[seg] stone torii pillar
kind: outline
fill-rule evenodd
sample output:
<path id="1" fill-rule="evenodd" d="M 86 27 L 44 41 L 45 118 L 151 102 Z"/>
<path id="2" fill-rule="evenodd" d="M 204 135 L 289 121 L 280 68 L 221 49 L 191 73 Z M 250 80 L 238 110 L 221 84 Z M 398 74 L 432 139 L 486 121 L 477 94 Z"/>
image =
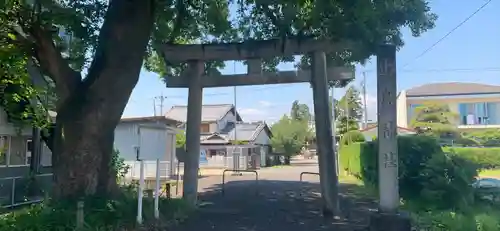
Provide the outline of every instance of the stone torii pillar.
<path id="1" fill-rule="evenodd" d="M 324 206 L 323 211 L 324 215 L 329 215 L 340 216 L 340 211 L 338 197 L 338 180 L 336 160 L 336 155 L 332 138 L 332 123 L 329 110 L 329 104 L 327 74 L 327 68 L 325 52 L 316 51 L 312 53 L 312 63 L 311 68 L 312 76 L 311 80 L 313 92 L 314 105 L 315 125 L 317 145 L 321 190 Z"/>
<path id="2" fill-rule="evenodd" d="M 397 132 L 397 108 L 396 104 L 397 96 L 396 59 L 396 47 L 393 45 L 380 45 L 377 56 L 377 97 L 378 145 L 378 168 L 379 190 L 379 211 L 370 218 L 370 231 L 411 231 L 411 226 L 409 217 L 402 214 L 398 211 L 400 200 L 398 182 L 398 155 Z"/>
<path id="3" fill-rule="evenodd" d="M 184 166 L 184 177 L 183 181 L 188 183 L 183 183 L 183 196 L 187 201 L 196 205 L 197 201 L 198 175 L 200 150 L 200 142 L 202 103 L 203 88 L 202 81 L 202 77 L 204 70 L 204 62 L 198 60 L 194 61 L 189 61 L 189 87 L 187 111 L 186 136 L 186 154 Z"/>

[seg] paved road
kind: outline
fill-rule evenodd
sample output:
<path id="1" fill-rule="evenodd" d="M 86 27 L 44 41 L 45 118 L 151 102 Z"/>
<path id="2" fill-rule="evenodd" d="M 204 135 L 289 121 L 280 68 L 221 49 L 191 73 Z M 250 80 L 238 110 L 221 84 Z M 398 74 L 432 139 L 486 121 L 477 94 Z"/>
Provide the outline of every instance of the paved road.
<path id="1" fill-rule="evenodd" d="M 259 169 L 259 184 L 254 183 L 252 174 L 245 174 L 241 176 L 228 176 L 224 197 L 220 191 L 221 177 L 208 177 L 200 179 L 200 194 L 201 208 L 187 220 L 171 230 L 180 231 L 205 231 L 209 230 L 228 231 L 276 231 L 280 230 L 295 231 L 338 230 L 357 230 L 364 226 L 367 222 L 368 209 L 374 205 L 369 201 L 356 199 L 349 193 L 356 186 L 348 185 L 342 185 L 342 195 L 341 206 L 345 213 L 345 219 L 341 221 L 336 221 L 324 218 L 321 214 L 321 206 L 318 181 L 318 176 L 304 176 L 305 183 L 299 183 L 299 174 L 304 171 L 317 172 L 317 165 L 313 163 L 301 162 L 289 167 Z M 349 209 L 354 207 L 358 209 Z"/>

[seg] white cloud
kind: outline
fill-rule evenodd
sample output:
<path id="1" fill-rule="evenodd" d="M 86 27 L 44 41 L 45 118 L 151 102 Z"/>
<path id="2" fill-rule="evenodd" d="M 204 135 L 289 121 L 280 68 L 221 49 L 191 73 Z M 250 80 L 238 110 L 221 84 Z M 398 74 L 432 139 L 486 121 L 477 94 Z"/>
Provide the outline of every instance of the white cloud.
<path id="1" fill-rule="evenodd" d="M 272 103 L 268 101 L 262 100 L 258 102 L 262 107 L 268 107 L 272 106 Z"/>
<path id="2" fill-rule="evenodd" d="M 267 113 L 263 110 L 261 110 L 254 108 L 243 108 L 239 110 L 239 113 L 243 115 L 249 116 L 264 115 Z"/>
<path id="3" fill-rule="evenodd" d="M 259 108 L 242 108 L 238 110 L 244 121 L 250 122 L 253 121 L 272 121 L 277 119 L 266 109 L 268 108 L 261 107 Z"/>

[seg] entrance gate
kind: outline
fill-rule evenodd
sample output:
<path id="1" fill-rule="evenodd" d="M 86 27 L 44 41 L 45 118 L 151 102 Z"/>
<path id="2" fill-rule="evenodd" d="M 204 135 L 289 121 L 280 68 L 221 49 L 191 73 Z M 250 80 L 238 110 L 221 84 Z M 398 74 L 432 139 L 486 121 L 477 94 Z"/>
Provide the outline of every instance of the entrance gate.
<path id="1" fill-rule="evenodd" d="M 168 77 L 167 82 L 167 87 L 176 88 L 189 88 L 186 139 L 187 152 L 185 165 L 184 192 L 184 197 L 192 203 L 196 203 L 197 191 L 197 170 L 199 166 L 200 133 L 202 98 L 203 88 L 307 82 L 311 83 L 313 91 L 317 144 L 318 145 L 321 192 L 324 202 L 326 212 L 338 214 L 338 178 L 335 163 L 336 157 L 332 138 L 331 121 L 328 103 L 328 81 L 345 80 L 354 78 L 354 70 L 346 67 L 327 67 L 326 57 L 325 53 L 331 53 L 347 51 L 358 45 L 348 42 L 333 43 L 328 40 L 302 39 L 285 38 L 265 41 L 250 41 L 239 43 L 211 44 L 197 45 L 174 45 L 166 44 L 161 47 L 166 63 L 173 64 L 187 62 L 189 68 L 178 76 Z M 397 162 L 396 119 L 396 67 L 395 58 L 396 50 L 394 45 L 381 45 L 377 57 L 378 123 L 380 128 L 378 132 L 379 141 L 380 211 L 386 213 L 395 213 L 399 204 Z M 308 70 L 286 71 L 281 71 L 274 73 L 263 72 L 262 59 L 287 56 L 308 54 L 311 58 L 311 66 Z M 230 60 L 246 60 L 248 64 L 248 73 L 231 75 L 211 74 L 212 70 L 205 70 L 205 61 L 228 61 Z"/>

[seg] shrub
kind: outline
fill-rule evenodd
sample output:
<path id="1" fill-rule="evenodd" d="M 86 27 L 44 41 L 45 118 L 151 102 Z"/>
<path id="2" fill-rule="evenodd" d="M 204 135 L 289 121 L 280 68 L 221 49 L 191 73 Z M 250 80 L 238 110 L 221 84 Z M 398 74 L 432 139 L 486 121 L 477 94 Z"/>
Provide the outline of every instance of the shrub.
<path id="1" fill-rule="evenodd" d="M 341 141 L 341 145 L 348 145 L 352 143 L 360 142 L 364 142 L 365 141 L 365 137 L 364 136 L 360 131 L 356 130 L 353 130 L 349 131 L 343 135 Z"/>
<path id="2" fill-rule="evenodd" d="M 450 208 L 465 205 L 473 200 L 473 191 L 471 185 L 477 174 L 477 166 L 463 158 L 456 156 L 449 156 L 444 153 L 435 138 L 427 136 L 399 136 L 398 141 L 399 165 L 399 188 L 401 197 L 409 203 L 420 204 L 425 207 Z M 367 185 L 378 186 L 378 143 L 374 141 L 363 143 L 355 143 L 341 148 L 341 163 L 347 172 L 360 178 Z"/>
<path id="3" fill-rule="evenodd" d="M 500 224 L 498 217 L 500 214 L 498 210 L 487 208 L 478 208 L 471 211 L 462 213 L 454 211 L 427 211 L 414 214 L 413 219 L 413 223 L 416 229 L 417 230 L 440 231 L 496 231 L 500 230 Z"/>
<path id="4" fill-rule="evenodd" d="M 465 137 L 459 137 L 453 141 L 453 145 L 460 146 L 465 146 L 463 147 L 472 146 L 479 146 L 481 145 L 480 142 L 477 141 L 471 138 Z"/>
<path id="5" fill-rule="evenodd" d="M 456 156 L 459 156 L 472 162 L 477 164 L 480 168 L 485 169 L 500 168 L 500 148 L 484 148 L 462 147 L 444 147 L 443 150 L 444 152 L 448 152 Z"/>
<path id="6" fill-rule="evenodd" d="M 41 204 L 31 206 L 31 207 L 3 215 L 0 219 L 0 231 L 19 231 L 74 230 L 76 226 L 76 201 L 48 201 Z M 84 212 L 85 230 L 135 230 L 135 224 L 137 212 L 137 193 L 132 190 L 127 190 L 120 196 L 114 199 L 106 199 L 98 197 L 89 197 L 84 199 L 85 205 Z M 144 200 L 143 207 L 143 213 L 144 225 L 154 225 L 167 226 L 183 218 L 189 211 L 189 206 L 182 200 L 161 198 L 159 207 L 161 224 L 157 223 L 153 213 L 154 204 L 152 200 Z"/>
<path id="7" fill-rule="evenodd" d="M 356 143 L 352 143 L 351 145 L 342 145 L 340 148 L 340 153 L 339 158 L 340 164 L 340 168 L 349 173 L 356 176 L 356 177 L 361 178 L 361 174 L 360 155 L 358 154 L 365 152 L 361 149 L 368 147 L 363 143 L 358 143 L 360 142 Z"/>
<path id="8" fill-rule="evenodd" d="M 117 181 L 118 181 L 122 180 L 129 171 L 131 167 L 125 164 L 125 159 L 121 157 L 119 151 L 116 149 L 114 149 L 112 155 L 111 164 L 110 162 L 111 168 L 117 175 Z"/>

